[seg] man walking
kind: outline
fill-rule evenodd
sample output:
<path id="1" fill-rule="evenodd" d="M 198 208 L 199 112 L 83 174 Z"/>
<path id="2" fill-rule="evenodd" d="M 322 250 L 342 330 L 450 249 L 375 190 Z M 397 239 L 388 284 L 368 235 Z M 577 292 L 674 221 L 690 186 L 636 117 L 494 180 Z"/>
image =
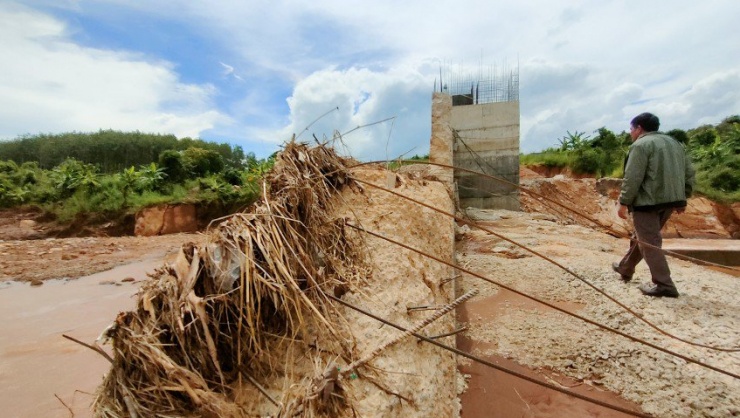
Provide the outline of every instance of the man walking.
<path id="1" fill-rule="evenodd" d="M 634 229 L 628 252 L 619 263 L 613 263 L 612 267 L 626 283 L 632 279 L 636 265 L 644 258 L 649 268 L 652 278 L 652 283 L 645 283 L 639 287 L 643 294 L 656 297 L 678 297 L 679 293 L 672 279 L 666 258 L 662 251 L 662 241 L 661 230 L 673 212 L 683 213 L 687 204 L 686 199 L 692 194 L 695 172 L 685 152 L 683 145 L 673 138 L 658 132 L 660 122 L 657 116 L 650 113 L 642 113 L 631 120 L 630 135 L 633 142 L 628 153 L 620 196 L 618 216 L 626 220 L 628 211 L 632 214 Z"/>

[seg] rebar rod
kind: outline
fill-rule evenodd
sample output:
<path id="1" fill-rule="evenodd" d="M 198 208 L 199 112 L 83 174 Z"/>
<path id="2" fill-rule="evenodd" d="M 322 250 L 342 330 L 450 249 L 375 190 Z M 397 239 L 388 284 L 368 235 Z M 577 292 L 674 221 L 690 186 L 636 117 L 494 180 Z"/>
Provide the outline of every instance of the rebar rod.
<path id="1" fill-rule="evenodd" d="M 607 331 L 614 333 L 635 342 L 639 343 L 684 360 L 735 378 L 740 380 L 740 375 L 726 371 L 692 358 L 672 351 L 636 337 L 630 335 L 574 313 L 506 285 L 474 272 L 439 258 L 377 233 L 370 231 L 358 226 L 347 223 L 346 225 L 350 227 L 395 244 L 421 255 L 473 276 L 544 305 L 563 313 Z"/>
<path id="2" fill-rule="evenodd" d="M 434 345 L 438 347 L 469 359 L 479 363 L 535 384 L 594 404 L 633 416 L 643 418 L 652 418 L 652 416 L 647 414 L 631 410 L 595 399 L 567 390 L 546 382 L 543 382 L 520 373 L 495 364 L 494 363 L 453 347 L 448 346 L 428 337 L 427 337 L 412 331 L 411 335 L 423 341 Z M 386 320 L 363 309 L 340 299 L 327 294 L 327 297 L 347 307 L 397 329 L 401 331 L 408 332 L 406 328 Z"/>

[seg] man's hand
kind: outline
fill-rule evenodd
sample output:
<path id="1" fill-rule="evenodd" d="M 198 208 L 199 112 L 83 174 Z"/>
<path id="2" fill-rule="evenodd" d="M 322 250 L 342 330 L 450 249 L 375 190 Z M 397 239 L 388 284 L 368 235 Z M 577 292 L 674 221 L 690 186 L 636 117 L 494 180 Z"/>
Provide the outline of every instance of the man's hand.
<path id="1" fill-rule="evenodd" d="M 680 214 L 684 213 L 686 209 L 686 207 L 677 207 L 679 208 L 674 208 L 675 213 Z"/>
<path id="2" fill-rule="evenodd" d="M 628 211 L 628 207 L 625 205 L 620 204 L 619 207 L 618 212 L 618 216 L 623 219 L 627 219 Z"/>

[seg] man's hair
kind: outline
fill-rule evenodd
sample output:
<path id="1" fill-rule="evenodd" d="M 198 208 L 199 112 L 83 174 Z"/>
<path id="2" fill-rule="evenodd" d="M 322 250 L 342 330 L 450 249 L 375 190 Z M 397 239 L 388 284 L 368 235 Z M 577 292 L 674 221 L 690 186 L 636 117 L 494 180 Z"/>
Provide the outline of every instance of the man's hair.
<path id="1" fill-rule="evenodd" d="M 633 118 L 630 122 L 632 126 L 636 127 L 640 126 L 644 131 L 649 132 L 653 132 L 658 131 L 660 124 L 659 118 L 651 113 L 646 112 L 640 114 Z"/>

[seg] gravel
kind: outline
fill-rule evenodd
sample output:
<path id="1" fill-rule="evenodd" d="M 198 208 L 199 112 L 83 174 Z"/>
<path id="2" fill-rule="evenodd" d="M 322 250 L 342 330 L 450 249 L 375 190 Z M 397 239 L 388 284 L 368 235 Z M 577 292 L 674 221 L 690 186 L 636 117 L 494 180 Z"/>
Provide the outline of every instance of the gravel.
<path id="1" fill-rule="evenodd" d="M 475 340 L 491 343 L 488 354 L 505 356 L 531 368 L 546 368 L 588 384 L 613 391 L 642 406 L 644 412 L 662 417 L 725 417 L 740 416 L 740 380 L 630 340 L 552 309 L 536 307 L 509 310 L 486 321 L 470 320 L 468 336 Z M 646 297 L 638 289 L 639 284 L 650 281 L 650 275 L 644 262 L 639 265 L 632 283 L 624 283 L 611 271 L 610 262 L 619 261 L 629 242 L 577 225 L 560 225 L 551 217 L 534 214 L 496 210 L 468 210 L 469 216 L 496 232 L 553 259 L 617 300 L 660 329 L 687 341 L 715 347 L 740 348 L 740 307 L 738 303 L 739 278 L 680 260 L 668 258 L 674 280 L 681 294 L 678 299 Z M 740 374 L 740 353 L 720 351 L 688 344 L 662 334 L 580 280 L 530 252 L 480 230 L 464 227 L 458 228 L 457 260 L 460 265 L 533 296 L 551 302 L 563 303 L 576 308 L 579 315 L 680 354 L 734 374 Z M 467 275 L 462 280 L 462 288 L 479 287 L 482 297 L 496 295 L 500 288 Z"/>

